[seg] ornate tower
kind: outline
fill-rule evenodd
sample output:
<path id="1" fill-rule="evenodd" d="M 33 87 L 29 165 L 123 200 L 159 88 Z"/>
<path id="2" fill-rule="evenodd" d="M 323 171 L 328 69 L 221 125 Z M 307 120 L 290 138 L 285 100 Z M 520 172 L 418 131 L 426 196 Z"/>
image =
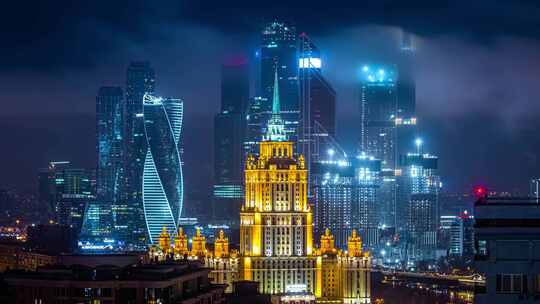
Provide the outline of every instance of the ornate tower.
<path id="1" fill-rule="evenodd" d="M 196 228 L 196 234 L 193 238 L 192 241 L 192 245 L 191 256 L 195 256 L 203 258 L 205 257 L 207 253 L 206 246 L 206 239 L 204 235 L 201 235 L 200 228 Z"/>
<path id="2" fill-rule="evenodd" d="M 188 242 L 187 237 L 184 233 L 183 229 L 180 226 L 179 228 L 176 235 L 174 239 L 174 254 L 179 257 L 183 256 L 189 253 Z"/>
<path id="3" fill-rule="evenodd" d="M 219 258 L 221 257 L 225 257 L 229 255 L 229 239 L 224 236 L 224 231 L 220 229 L 219 236 L 215 241 L 214 246 L 214 256 Z"/>
<path id="4" fill-rule="evenodd" d="M 277 70 L 274 80 L 272 115 L 268 123 L 267 132 L 260 144 L 260 153 L 258 157 L 249 154 L 246 162 L 245 175 L 245 201 L 241 211 L 240 238 L 241 269 L 240 274 L 243 279 L 259 281 L 262 293 L 283 293 L 289 285 L 305 285 L 307 290 L 316 293 L 315 274 L 316 258 L 313 254 L 312 233 L 312 214 L 307 201 L 307 173 L 303 157 L 294 155 L 294 142 L 288 141 L 284 128 L 284 123 L 280 115 L 280 105 Z"/>
<path id="5" fill-rule="evenodd" d="M 352 234 L 348 239 L 348 244 L 347 242 L 348 250 L 348 254 L 353 257 L 361 257 L 362 255 L 362 241 L 361 239 L 357 234 L 356 228 L 352 230 Z"/>
<path id="6" fill-rule="evenodd" d="M 337 251 L 334 245 L 334 236 L 330 234 L 330 229 L 326 228 L 324 236 L 321 236 L 321 241 L 320 246 L 321 254 L 335 254 L 338 252 Z"/>
<path id="7" fill-rule="evenodd" d="M 167 230 L 167 226 L 163 226 L 161 233 L 159 235 L 158 239 L 159 247 L 161 251 L 164 255 L 168 255 L 171 251 L 171 247 L 170 236 Z"/>

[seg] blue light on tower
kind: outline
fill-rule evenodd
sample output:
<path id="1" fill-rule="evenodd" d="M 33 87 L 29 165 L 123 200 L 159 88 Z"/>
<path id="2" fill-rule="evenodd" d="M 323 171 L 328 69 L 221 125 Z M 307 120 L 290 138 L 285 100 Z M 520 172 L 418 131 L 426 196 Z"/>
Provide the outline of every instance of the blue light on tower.
<path id="1" fill-rule="evenodd" d="M 183 104 L 181 100 L 177 99 L 156 97 L 147 93 L 144 97 L 144 126 L 148 147 L 144 163 L 143 182 L 143 207 L 150 243 L 155 243 L 164 225 L 175 233 L 182 209 L 183 201 L 183 180 L 180 153 L 180 137 L 183 113 Z"/>
<path id="2" fill-rule="evenodd" d="M 397 70 L 393 66 L 379 65 L 364 65 L 362 68 L 361 78 L 368 83 L 374 84 L 379 83 L 383 84 L 386 83 L 394 83 L 397 78 Z"/>

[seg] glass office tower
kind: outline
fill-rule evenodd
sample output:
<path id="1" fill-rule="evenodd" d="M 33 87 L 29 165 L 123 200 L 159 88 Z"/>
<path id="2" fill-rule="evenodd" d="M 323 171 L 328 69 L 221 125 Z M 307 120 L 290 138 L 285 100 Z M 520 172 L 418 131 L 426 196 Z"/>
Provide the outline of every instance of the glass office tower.
<path id="1" fill-rule="evenodd" d="M 123 121 L 124 101 L 123 90 L 119 87 L 101 87 L 96 98 L 97 134 L 97 149 L 98 155 L 97 178 L 97 199 L 111 203 L 120 198 L 123 174 L 124 160 L 123 133 Z"/>
<path id="2" fill-rule="evenodd" d="M 381 160 L 383 168 L 389 168 L 394 169 L 396 160 L 395 149 L 395 120 L 397 109 L 397 97 L 396 90 L 397 72 L 394 66 L 374 65 L 365 65 L 362 69 L 362 78 L 360 102 L 361 122 L 360 151 Z"/>
<path id="3" fill-rule="evenodd" d="M 309 173 L 312 163 L 317 161 L 326 157 L 326 151 L 336 145 L 335 144 L 336 110 L 336 93 L 332 86 L 322 75 L 322 67 L 321 54 L 317 48 L 304 32 L 300 36 L 299 69 L 300 99 L 300 111 L 299 144 L 300 152 L 305 155 Z"/>
<path id="4" fill-rule="evenodd" d="M 131 231 L 129 242 L 143 247 L 147 242 L 142 197 L 142 184 L 145 158 L 147 150 L 147 141 L 145 134 L 143 107 L 143 96 L 147 93 L 153 94 L 155 87 L 155 73 L 149 62 L 132 62 L 127 69 L 127 80 L 125 94 L 125 164 L 125 203 L 128 210 L 129 216 L 124 218 Z"/>
<path id="5" fill-rule="evenodd" d="M 420 148 L 416 153 L 410 153 L 400 158 L 400 176 L 398 176 L 398 189 L 396 211 L 396 217 L 397 229 L 403 237 L 407 244 L 408 256 L 409 261 L 431 260 L 435 258 L 435 252 L 437 244 L 437 233 L 439 226 L 439 210 L 438 197 L 441 186 L 440 178 L 437 173 L 437 168 L 438 158 L 432 154 L 422 153 Z"/>
<path id="6" fill-rule="evenodd" d="M 240 64 L 227 64 L 222 67 L 221 92 L 221 110 L 214 118 L 214 177 L 213 200 L 213 219 L 234 226 L 238 226 L 238 219 L 237 214 L 241 206 L 243 195 L 242 177 L 243 157 L 243 146 L 245 137 L 247 104 L 249 97 L 249 79 L 247 65 L 240 62 Z"/>

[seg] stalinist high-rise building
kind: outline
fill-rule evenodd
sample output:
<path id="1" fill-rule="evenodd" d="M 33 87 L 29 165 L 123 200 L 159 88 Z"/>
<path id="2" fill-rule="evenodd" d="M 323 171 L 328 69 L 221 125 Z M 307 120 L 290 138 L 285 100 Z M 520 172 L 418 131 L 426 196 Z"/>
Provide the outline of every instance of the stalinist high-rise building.
<path id="1" fill-rule="evenodd" d="M 321 238 L 320 247 L 313 246 L 313 217 L 311 207 L 307 199 L 307 171 L 304 157 L 294 153 L 295 142 L 289 141 L 280 112 L 280 104 L 277 72 L 276 71 L 271 117 L 268 122 L 267 131 L 259 145 L 259 156 L 248 155 L 245 170 L 245 201 L 240 212 L 240 247 L 238 252 L 229 248 L 228 240 L 222 232 L 215 241 L 213 252 L 206 249 L 204 236 L 198 231 L 192 242 L 191 251 L 187 251 L 186 237 L 181 230 L 175 237 L 174 246 L 166 228 L 160 236 L 159 248 L 152 247 L 150 254 L 153 258 L 163 258 L 167 256 L 176 258 L 202 259 L 207 267 L 212 269 L 210 276 L 213 283 L 232 285 L 233 281 L 242 280 L 258 281 L 259 291 L 279 298 L 279 303 L 306 302 L 356 304 L 371 303 L 370 292 L 370 278 L 371 258 L 368 253 L 362 251 L 362 240 L 354 229 L 348 238 L 346 251 L 335 248 L 333 236 L 328 228 Z"/>
<path id="2" fill-rule="evenodd" d="M 333 239 L 329 230 L 321 240 L 321 248 L 315 248 L 313 244 L 313 219 L 311 207 L 307 200 L 307 170 L 303 155 L 297 156 L 294 151 L 294 142 L 288 140 L 280 114 L 278 75 L 276 71 L 272 108 L 272 115 L 268 123 L 267 132 L 260 144 L 258 157 L 251 155 L 247 158 L 245 170 L 245 202 L 240 214 L 240 253 L 239 274 L 242 279 L 258 281 L 261 292 L 272 294 L 288 293 L 299 288 L 313 294 L 320 300 L 329 300 L 347 303 L 370 303 L 369 276 L 370 258 L 368 254 L 362 252 L 360 239 L 355 231 L 349 240 L 349 250 L 345 252 L 337 250 L 329 239 Z"/>
<path id="3" fill-rule="evenodd" d="M 302 156 L 295 157 L 293 149 L 294 143 L 287 140 L 284 128 L 284 123 L 280 115 L 280 106 L 278 82 L 278 76 L 276 71 L 273 97 L 272 114 L 267 127 L 267 132 L 260 143 L 259 157 L 249 155 L 246 162 L 245 175 L 245 202 L 240 214 L 240 253 L 243 258 L 241 262 L 241 274 L 243 279 L 259 281 L 263 293 L 276 293 L 285 292 L 287 285 L 305 284 L 308 290 L 316 291 L 316 258 L 313 254 L 313 237 L 312 214 L 307 201 L 307 170 Z"/>

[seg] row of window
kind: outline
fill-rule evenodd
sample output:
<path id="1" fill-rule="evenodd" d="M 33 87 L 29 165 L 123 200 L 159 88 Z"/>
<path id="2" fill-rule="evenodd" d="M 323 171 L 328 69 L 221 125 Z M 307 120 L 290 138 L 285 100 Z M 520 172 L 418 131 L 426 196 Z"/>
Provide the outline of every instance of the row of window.
<path id="1" fill-rule="evenodd" d="M 497 274 L 496 279 L 496 293 L 510 293 L 525 294 L 529 293 L 529 286 L 533 288 L 532 292 L 536 294 L 540 293 L 540 274 L 537 274 L 532 277 L 532 283 L 533 284 L 529 285 L 528 276 L 526 274 L 515 273 L 511 274 Z"/>

